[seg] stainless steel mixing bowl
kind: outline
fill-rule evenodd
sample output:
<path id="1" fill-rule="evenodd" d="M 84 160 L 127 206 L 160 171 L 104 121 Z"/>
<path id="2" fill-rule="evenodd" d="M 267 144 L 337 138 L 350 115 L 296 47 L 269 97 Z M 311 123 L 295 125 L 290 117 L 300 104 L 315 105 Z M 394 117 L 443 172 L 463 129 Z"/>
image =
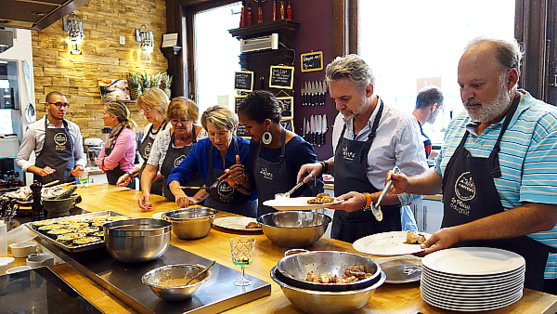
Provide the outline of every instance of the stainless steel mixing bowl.
<path id="1" fill-rule="evenodd" d="M 320 291 L 343 291 L 364 289 L 374 284 L 380 279 L 381 269 L 380 265 L 371 258 L 357 254 L 344 252 L 330 251 L 316 251 L 286 256 L 279 261 L 277 265 L 277 272 L 282 275 L 279 279 L 288 284 L 299 288 Z M 318 283 L 306 281 L 307 273 L 312 272 L 315 274 L 329 273 L 338 277 L 343 277 L 345 270 L 350 266 L 360 266 L 364 266 L 367 273 L 372 273 L 371 277 L 367 278 L 351 283 Z"/>
<path id="2" fill-rule="evenodd" d="M 189 207 L 174 210 L 163 213 L 163 218 L 172 222 L 172 231 L 181 239 L 195 239 L 202 238 L 208 235 L 212 226 L 212 222 L 218 210 L 206 207 Z"/>
<path id="3" fill-rule="evenodd" d="M 170 230 L 172 223 L 166 220 L 150 218 L 135 218 L 110 222 L 103 225 L 105 236 L 105 245 L 110 255 L 117 260 L 127 263 L 135 263 L 151 261 L 163 255 L 167 249 L 170 238 Z"/>
<path id="4" fill-rule="evenodd" d="M 168 301 L 182 301 L 190 298 L 202 287 L 205 282 L 211 278 L 211 271 L 209 270 L 193 281 L 196 281 L 188 285 L 183 285 L 183 283 L 205 269 L 205 267 L 200 265 L 193 265 L 181 264 L 179 265 L 169 265 L 160 267 L 152 270 L 143 275 L 142 280 L 143 284 L 149 286 L 154 293 L 161 298 Z"/>
<path id="5" fill-rule="evenodd" d="M 257 218 L 257 221 L 262 224 L 262 229 L 264 233 L 274 244 L 285 247 L 292 248 L 306 247 L 311 245 L 321 238 L 326 231 L 328 226 L 332 220 L 329 216 L 319 213 L 307 211 L 283 211 L 281 212 L 268 213 Z"/>
<path id="6" fill-rule="evenodd" d="M 276 277 L 276 266 L 269 272 L 273 280 L 280 285 L 282 290 L 285 295 L 294 306 L 303 311 L 309 313 L 351 313 L 361 308 L 367 303 L 374 293 L 376 289 L 384 283 L 386 276 L 382 271 L 380 274 L 380 279 L 374 284 L 364 289 L 336 292 L 320 291 L 316 291 L 298 288 L 287 284 Z"/>

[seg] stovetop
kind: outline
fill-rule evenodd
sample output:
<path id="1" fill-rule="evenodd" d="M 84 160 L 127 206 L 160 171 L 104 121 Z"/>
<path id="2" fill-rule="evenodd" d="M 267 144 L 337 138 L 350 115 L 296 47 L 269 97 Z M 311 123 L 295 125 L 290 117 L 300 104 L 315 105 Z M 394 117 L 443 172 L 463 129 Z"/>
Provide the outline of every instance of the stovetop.
<path id="1" fill-rule="evenodd" d="M 103 313 L 84 298 L 70 286 L 56 275 L 47 267 L 42 267 L 34 269 L 1 276 L 0 277 L 0 313 L 33 313 L 37 314 L 48 313 L 66 314 L 85 313 Z"/>

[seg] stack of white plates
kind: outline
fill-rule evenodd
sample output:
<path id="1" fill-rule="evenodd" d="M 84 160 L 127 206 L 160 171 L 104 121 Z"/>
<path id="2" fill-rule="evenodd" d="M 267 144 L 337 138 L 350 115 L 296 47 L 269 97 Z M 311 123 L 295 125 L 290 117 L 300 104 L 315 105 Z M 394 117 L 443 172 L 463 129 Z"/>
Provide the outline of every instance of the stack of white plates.
<path id="1" fill-rule="evenodd" d="M 517 301 L 522 297 L 525 274 L 525 261 L 523 257 L 515 253 L 499 249 L 479 247 L 464 247 L 438 251 L 428 255 L 422 259 L 422 275 L 420 289 L 422 298 L 430 305 L 446 310 L 471 312 L 493 310 L 507 306 Z"/>

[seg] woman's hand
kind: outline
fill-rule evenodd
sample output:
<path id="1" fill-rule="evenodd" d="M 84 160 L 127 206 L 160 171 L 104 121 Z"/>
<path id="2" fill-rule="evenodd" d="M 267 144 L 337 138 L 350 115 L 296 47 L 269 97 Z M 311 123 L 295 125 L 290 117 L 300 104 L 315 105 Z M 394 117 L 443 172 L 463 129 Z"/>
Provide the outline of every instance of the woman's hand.
<path id="1" fill-rule="evenodd" d="M 128 186 L 132 179 L 130 175 L 126 173 L 119 177 L 116 183 L 117 186 L 124 187 Z"/>
<path id="2" fill-rule="evenodd" d="M 322 169 L 322 167 L 321 163 L 310 163 L 302 165 L 302 166 L 299 171 L 297 177 L 297 182 L 302 182 L 307 183 L 309 182 L 319 175 Z"/>
<path id="3" fill-rule="evenodd" d="M 150 194 L 143 194 L 138 200 L 138 204 L 139 206 L 142 210 L 142 212 L 146 212 L 151 211 L 153 206 L 149 202 L 150 198 Z"/>
<path id="4" fill-rule="evenodd" d="M 191 205 L 197 204 L 197 201 L 196 203 L 195 199 L 189 197 L 185 195 L 183 196 L 176 197 L 175 203 L 181 208 L 183 208 L 187 207 Z"/>
<path id="5" fill-rule="evenodd" d="M 229 168 L 224 171 L 229 175 L 223 180 L 228 182 L 231 187 L 236 188 L 242 187 L 247 188 L 250 186 L 248 177 L 245 173 L 245 167 L 240 160 L 240 156 L 236 155 L 236 163 Z"/>

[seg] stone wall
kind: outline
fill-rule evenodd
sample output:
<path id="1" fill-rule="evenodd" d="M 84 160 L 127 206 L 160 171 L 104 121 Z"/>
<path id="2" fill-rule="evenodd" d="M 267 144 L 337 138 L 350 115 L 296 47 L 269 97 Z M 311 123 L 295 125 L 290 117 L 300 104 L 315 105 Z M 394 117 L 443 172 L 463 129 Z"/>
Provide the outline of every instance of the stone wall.
<path id="1" fill-rule="evenodd" d="M 78 46 L 83 55 L 73 55 L 69 53 L 73 47 L 67 43 L 67 32 L 63 30 L 62 19 L 41 31 L 32 31 L 35 92 L 37 107 L 37 120 L 45 113 L 44 103 L 46 94 L 52 91 L 60 91 L 66 95 L 71 106 L 66 117 L 81 126 L 83 137 L 102 137 L 101 130 L 104 126 L 101 116 L 103 103 L 100 97 L 97 79 L 125 79 L 128 72 L 145 72 L 153 74 L 167 71 L 167 61 L 159 49 L 163 33 L 167 32 L 165 15 L 166 5 L 165 0 L 93 0 L 75 11 L 76 17 L 83 20 L 84 36 L 83 42 Z M 155 48 L 152 54 L 146 54 L 140 51 L 139 43 L 135 41 L 135 30 L 140 28 L 143 24 L 154 33 Z M 132 112 L 132 117 L 140 127 L 139 132 L 147 122 L 133 101 L 127 104 Z M 125 36 L 125 45 L 119 44 L 120 36 Z"/>

